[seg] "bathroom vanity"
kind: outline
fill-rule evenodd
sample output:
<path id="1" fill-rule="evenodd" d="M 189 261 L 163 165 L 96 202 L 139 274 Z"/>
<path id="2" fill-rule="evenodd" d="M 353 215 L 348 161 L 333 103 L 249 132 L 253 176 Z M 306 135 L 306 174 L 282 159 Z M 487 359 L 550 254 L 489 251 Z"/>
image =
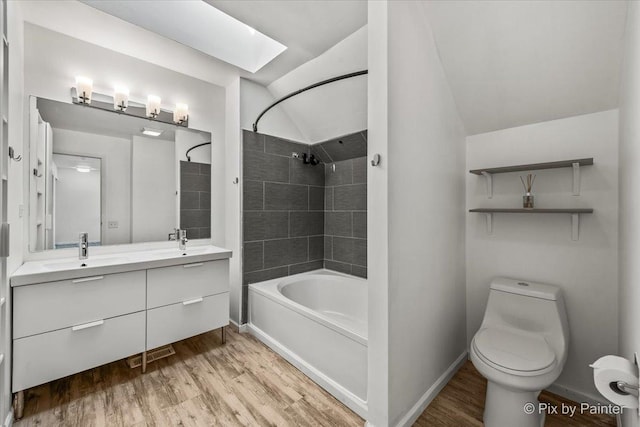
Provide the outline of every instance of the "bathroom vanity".
<path id="1" fill-rule="evenodd" d="M 224 328 L 229 322 L 229 260 L 231 251 L 213 246 L 201 246 L 181 250 L 173 248 L 98 256 L 86 260 L 60 259 L 26 262 L 11 278 L 13 313 L 13 371 L 12 392 L 17 393 L 16 406 L 20 409 L 25 389 L 133 355 L 142 353 L 142 371 L 146 369 L 146 351 L 215 329 L 220 328 L 224 342 Z"/>

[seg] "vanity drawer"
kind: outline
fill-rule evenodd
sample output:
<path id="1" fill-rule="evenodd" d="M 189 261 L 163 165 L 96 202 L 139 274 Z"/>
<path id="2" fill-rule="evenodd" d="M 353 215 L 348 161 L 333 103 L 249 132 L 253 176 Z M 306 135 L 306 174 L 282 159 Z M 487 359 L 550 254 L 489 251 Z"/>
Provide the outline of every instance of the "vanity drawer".
<path id="1" fill-rule="evenodd" d="M 143 310 L 145 309 L 145 295 L 146 271 L 138 271 L 80 278 L 69 280 L 13 287 L 13 339 L 51 331 L 100 319 L 104 319 Z"/>
<path id="2" fill-rule="evenodd" d="M 145 335 L 145 311 L 96 322 L 19 339 L 13 340 L 13 391 L 15 392 L 130 356 L 144 351 Z"/>
<path id="3" fill-rule="evenodd" d="M 229 291 L 229 260 L 218 260 L 216 261 L 200 262 L 169 267 L 165 267 L 147 270 L 147 308 L 153 308 L 220 293 Z"/>
<path id="4" fill-rule="evenodd" d="M 174 342 L 227 325 L 229 321 L 229 292 L 220 294 L 191 300 L 157 308 L 147 311 L 147 349 L 151 349 Z"/>

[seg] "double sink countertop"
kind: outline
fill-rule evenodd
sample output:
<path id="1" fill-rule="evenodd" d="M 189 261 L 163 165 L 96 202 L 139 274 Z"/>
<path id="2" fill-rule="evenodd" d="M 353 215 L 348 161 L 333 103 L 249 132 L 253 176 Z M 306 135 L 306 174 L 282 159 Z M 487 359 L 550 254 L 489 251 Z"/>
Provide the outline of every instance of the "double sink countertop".
<path id="1" fill-rule="evenodd" d="M 232 254 L 231 250 L 209 245 L 188 247 L 185 251 L 177 248 L 164 248 L 91 256 L 87 259 L 81 260 L 74 258 L 46 259 L 26 262 L 11 276 L 11 287 L 83 277 L 125 272 L 137 270 L 203 262 L 230 258 Z"/>

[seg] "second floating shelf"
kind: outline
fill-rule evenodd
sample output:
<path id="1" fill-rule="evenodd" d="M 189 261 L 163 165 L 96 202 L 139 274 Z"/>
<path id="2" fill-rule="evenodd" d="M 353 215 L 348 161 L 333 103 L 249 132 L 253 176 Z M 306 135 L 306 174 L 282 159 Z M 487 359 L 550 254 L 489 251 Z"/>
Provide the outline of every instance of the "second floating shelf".
<path id="1" fill-rule="evenodd" d="M 586 214 L 593 213 L 593 208 L 558 208 L 554 209 L 538 208 L 532 208 L 534 209 L 526 208 L 477 208 L 475 209 L 470 209 L 469 212 L 488 213 L 557 213 L 580 214 Z"/>
<path id="2" fill-rule="evenodd" d="M 579 214 L 591 214 L 594 210 L 591 208 L 557 208 L 553 209 L 549 208 L 536 208 L 532 209 L 522 208 L 477 208 L 471 209 L 468 212 L 485 213 L 487 217 L 487 231 L 490 235 L 492 232 L 492 218 L 494 213 L 518 213 L 533 214 L 537 213 L 544 214 L 571 214 L 572 226 L 572 240 L 577 241 L 579 237 Z"/>

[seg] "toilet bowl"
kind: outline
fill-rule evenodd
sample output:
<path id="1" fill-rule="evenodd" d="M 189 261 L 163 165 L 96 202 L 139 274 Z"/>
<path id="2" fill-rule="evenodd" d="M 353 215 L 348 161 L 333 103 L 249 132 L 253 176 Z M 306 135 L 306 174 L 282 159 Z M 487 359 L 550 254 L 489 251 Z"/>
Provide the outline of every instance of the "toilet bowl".
<path id="1" fill-rule="evenodd" d="M 472 340 L 470 348 L 470 358 L 475 367 L 488 381 L 483 421 L 486 427 L 516 426 L 521 427 L 541 427 L 544 422 L 544 414 L 539 411 L 538 394 L 545 388 L 552 384 L 561 373 L 566 360 L 568 345 L 568 325 L 563 297 L 559 287 L 505 278 L 496 278 L 491 283 L 487 306 L 482 324 Z"/>

